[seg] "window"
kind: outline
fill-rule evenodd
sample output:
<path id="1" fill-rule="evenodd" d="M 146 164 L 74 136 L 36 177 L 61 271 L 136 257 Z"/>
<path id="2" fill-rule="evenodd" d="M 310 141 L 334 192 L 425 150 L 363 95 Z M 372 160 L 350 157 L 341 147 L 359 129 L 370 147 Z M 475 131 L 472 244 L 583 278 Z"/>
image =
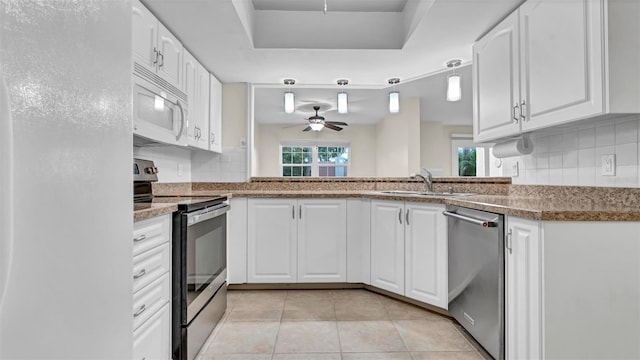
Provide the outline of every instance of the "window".
<path id="1" fill-rule="evenodd" d="M 486 144 L 474 144 L 471 135 L 461 134 L 452 134 L 451 142 L 452 148 L 452 176 L 490 176 L 489 162 L 490 150 Z"/>
<path id="2" fill-rule="evenodd" d="M 301 144 L 281 144 L 281 158 L 282 176 L 287 177 L 317 176 L 324 177 L 344 177 L 348 176 L 349 159 L 349 149 L 348 145 L 342 144 L 323 144 L 318 146 Z"/>

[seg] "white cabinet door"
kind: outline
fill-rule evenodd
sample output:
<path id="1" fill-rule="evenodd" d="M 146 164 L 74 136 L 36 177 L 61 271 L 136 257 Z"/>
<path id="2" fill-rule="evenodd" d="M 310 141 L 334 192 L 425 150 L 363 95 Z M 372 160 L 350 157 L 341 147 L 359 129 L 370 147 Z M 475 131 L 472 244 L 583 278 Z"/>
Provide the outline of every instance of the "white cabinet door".
<path id="1" fill-rule="evenodd" d="M 506 325 L 505 334 L 507 359 L 541 359 L 543 354 L 542 349 L 542 328 L 541 293 L 542 281 L 540 222 L 525 219 L 509 217 L 507 221 L 507 241 L 505 255 L 506 259 L 505 278 Z"/>
<path id="2" fill-rule="evenodd" d="M 347 253 L 346 242 L 347 230 L 346 215 L 346 199 L 307 199 L 298 201 L 298 282 L 346 282 L 346 257 Z"/>
<path id="3" fill-rule="evenodd" d="M 603 112 L 603 52 L 602 15 L 600 2 L 591 0 L 577 0 L 559 1 L 531 0 L 524 3 L 520 8 L 520 61 L 522 85 L 521 93 L 525 103 L 523 109 L 526 115 L 522 124 L 523 131 L 538 129 L 552 125 L 600 114 Z"/>
<path id="4" fill-rule="evenodd" d="M 371 271 L 370 258 L 371 253 L 370 249 L 371 217 L 371 200 L 360 198 L 351 198 L 347 200 L 347 282 L 354 283 L 363 283 L 368 285 L 371 283 L 370 272 Z"/>
<path id="5" fill-rule="evenodd" d="M 134 0 L 132 4 L 132 53 L 133 61 L 145 67 L 155 73 L 157 57 L 157 52 L 154 52 L 157 39 L 157 29 L 158 21 L 148 9 L 137 0 Z"/>
<path id="6" fill-rule="evenodd" d="M 297 229 L 296 200 L 284 199 L 248 199 L 248 210 L 248 281 L 255 283 L 292 283 L 297 281 L 296 271 L 297 267 L 297 250 L 296 233 Z"/>
<path id="7" fill-rule="evenodd" d="M 170 304 L 165 304 L 163 307 L 137 329 L 133 333 L 133 359 L 171 359 L 171 309 Z"/>
<path id="8" fill-rule="evenodd" d="M 209 149 L 214 152 L 221 153 L 222 151 L 222 85 L 219 80 L 212 75 L 210 75 L 209 110 L 209 125 L 210 129 L 209 134 Z"/>
<path id="9" fill-rule="evenodd" d="M 198 132 L 197 143 L 197 147 L 201 149 L 208 150 L 209 148 L 209 91 L 209 72 L 199 63 L 198 63 L 196 75 L 196 108 Z"/>
<path id="10" fill-rule="evenodd" d="M 177 39 L 165 26 L 158 22 L 158 39 L 157 41 L 160 54 L 158 61 L 158 75 L 170 83 L 178 89 L 184 91 L 182 56 L 183 52 L 182 44 Z"/>
<path id="11" fill-rule="evenodd" d="M 184 87 L 188 103 L 186 114 L 187 120 L 187 140 L 189 146 L 197 146 L 197 141 L 198 111 L 197 104 L 199 100 L 198 97 L 197 77 L 198 69 L 198 62 L 192 55 L 192 54 L 185 50 L 184 53 L 184 73 L 183 77 L 184 81 Z"/>
<path id="12" fill-rule="evenodd" d="M 448 305 L 447 266 L 447 224 L 446 219 L 442 213 L 445 209 L 444 205 L 436 204 L 425 204 L 406 202 L 405 207 L 405 223 L 406 227 L 405 236 L 405 296 L 446 309 Z"/>
<path id="13" fill-rule="evenodd" d="M 404 245 L 404 207 L 402 202 L 384 201 L 371 201 L 371 284 L 382 289 L 387 290 L 404 296 L 404 258 L 405 254 Z"/>
<path id="14" fill-rule="evenodd" d="M 520 114 L 518 109 L 520 104 L 519 87 L 518 25 L 518 12 L 516 11 L 504 20 L 474 45 L 473 50 L 473 96 L 474 116 L 473 120 L 474 142 L 486 141 L 519 133 L 520 129 Z"/>

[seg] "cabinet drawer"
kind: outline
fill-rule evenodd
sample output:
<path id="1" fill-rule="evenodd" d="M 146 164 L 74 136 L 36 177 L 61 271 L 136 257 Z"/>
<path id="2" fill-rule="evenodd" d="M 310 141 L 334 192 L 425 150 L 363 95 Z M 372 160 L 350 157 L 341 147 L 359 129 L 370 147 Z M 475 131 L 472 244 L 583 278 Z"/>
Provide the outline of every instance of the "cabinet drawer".
<path id="1" fill-rule="evenodd" d="M 134 329 L 136 329 L 162 307 L 169 302 L 171 295 L 170 277 L 167 272 L 158 279 L 143 288 L 134 294 L 133 303 L 133 317 Z"/>
<path id="2" fill-rule="evenodd" d="M 161 216 L 144 220 L 134 223 L 133 240 L 133 255 L 135 256 L 170 240 L 171 232 L 171 214 Z"/>
<path id="3" fill-rule="evenodd" d="M 165 360 L 171 358 L 170 335 L 170 331 L 171 313 L 169 304 L 166 304 L 138 328 L 134 331 L 133 338 L 133 359 L 138 360 L 147 359 L 145 360 L 161 359 Z"/>
<path id="4" fill-rule="evenodd" d="M 133 289 L 134 293 L 169 271 L 171 264 L 171 248 L 169 243 L 161 245 L 134 257 L 133 262 Z"/>

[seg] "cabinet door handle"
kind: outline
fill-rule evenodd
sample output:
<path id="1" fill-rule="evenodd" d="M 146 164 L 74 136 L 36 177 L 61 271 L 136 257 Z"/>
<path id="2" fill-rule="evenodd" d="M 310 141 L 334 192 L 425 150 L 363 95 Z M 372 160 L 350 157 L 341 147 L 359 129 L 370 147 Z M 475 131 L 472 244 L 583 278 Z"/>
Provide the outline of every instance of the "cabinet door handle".
<path id="1" fill-rule="evenodd" d="M 138 242 L 146 239 L 146 235 L 144 234 L 142 234 L 138 236 L 133 239 L 134 242 Z"/>
<path id="2" fill-rule="evenodd" d="M 407 209 L 405 215 L 405 221 L 406 225 L 410 225 L 409 219 L 409 215 L 410 209 Z"/>
<path id="3" fill-rule="evenodd" d="M 138 310 L 133 314 L 134 318 L 137 317 L 143 313 L 146 309 L 146 305 L 144 304 L 140 306 Z"/>
<path id="4" fill-rule="evenodd" d="M 512 111 L 512 118 L 515 123 L 517 123 L 519 122 L 519 118 L 516 114 L 517 109 L 519 108 L 519 104 L 517 103 L 513 106 Z"/>
<path id="5" fill-rule="evenodd" d="M 158 52 L 160 59 L 161 57 L 161 63 L 157 66 L 160 68 L 162 68 L 164 64 L 164 55 L 160 52 Z"/>
<path id="6" fill-rule="evenodd" d="M 146 270 L 145 269 L 141 269 L 137 274 L 133 276 L 134 281 L 135 279 L 139 279 L 140 278 L 146 274 Z"/>
<path id="7" fill-rule="evenodd" d="M 398 216 L 399 223 L 402 224 L 402 209 L 399 209 Z"/>
<path id="8" fill-rule="evenodd" d="M 292 205 L 292 219 L 295 219 L 295 205 Z"/>
<path id="9" fill-rule="evenodd" d="M 527 121 L 525 109 L 526 103 L 525 99 L 524 101 L 523 99 L 520 105 L 520 117 L 524 123 L 525 122 Z"/>
<path id="10" fill-rule="evenodd" d="M 211 132 L 211 142 L 212 144 L 215 143 L 215 133 Z"/>
<path id="11" fill-rule="evenodd" d="M 509 252 L 509 254 L 512 254 L 512 229 L 509 229 L 507 235 L 506 240 L 507 240 L 505 244 L 506 247 Z"/>
<path id="12" fill-rule="evenodd" d="M 154 55 L 154 57 L 152 63 L 153 65 L 157 64 L 158 60 L 159 53 L 157 49 L 156 48 L 155 46 L 153 49 Z"/>
<path id="13" fill-rule="evenodd" d="M 302 219 L 302 207 L 303 206 L 299 205 L 299 219 Z"/>

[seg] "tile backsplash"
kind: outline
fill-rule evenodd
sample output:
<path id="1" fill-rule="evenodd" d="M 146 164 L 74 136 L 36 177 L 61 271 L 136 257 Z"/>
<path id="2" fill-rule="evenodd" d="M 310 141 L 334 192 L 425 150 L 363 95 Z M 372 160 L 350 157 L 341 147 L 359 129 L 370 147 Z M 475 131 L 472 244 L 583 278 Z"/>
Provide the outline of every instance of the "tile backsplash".
<path id="1" fill-rule="evenodd" d="M 246 148 L 225 148 L 221 154 L 172 146 L 156 146 L 154 147 L 134 147 L 134 156 L 153 161 L 159 170 L 158 179 L 160 183 L 175 182 L 243 182 L 248 179 L 246 153 Z"/>
<path id="2" fill-rule="evenodd" d="M 640 115 L 629 115 L 605 120 L 593 121 L 566 127 L 549 129 L 530 135 L 534 145 L 533 153 L 523 156 L 503 159 L 503 176 L 511 176 L 515 162 L 518 167 L 518 176 L 513 177 L 513 184 L 568 185 L 618 187 L 640 187 L 640 152 L 639 141 Z M 615 155 L 615 175 L 611 176 L 602 175 L 602 159 L 603 155 Z"/>

